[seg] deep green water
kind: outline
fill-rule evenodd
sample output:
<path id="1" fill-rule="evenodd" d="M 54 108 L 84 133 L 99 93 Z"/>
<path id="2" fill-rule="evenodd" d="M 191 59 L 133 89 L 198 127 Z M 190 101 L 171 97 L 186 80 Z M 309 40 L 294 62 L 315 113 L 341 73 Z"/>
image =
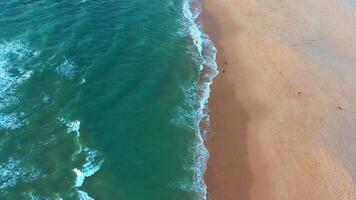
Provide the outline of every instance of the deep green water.
<path id="1" fill-rule="evenodd" d="M 214 48 L 202 50 L 204 44 L 211 45 L 198 30 L 184 0 L 0 0 L 0 199 L 20 200 L 25 199 L 47 200 L 58 199 L 137 200 L 179 200 L 204 199 L 206 190 L 202 177 L 207 156 L 200 137 L 199 122 L 204 114 L 202 109 L 207 100 L 208 87 L 212 76 L 202 77 L 201 64 L 209 55 L 212 60 L 206 66 L 214 67 Z M 211 74 L 211 70 L 205 68 L 205 74 Z"/>

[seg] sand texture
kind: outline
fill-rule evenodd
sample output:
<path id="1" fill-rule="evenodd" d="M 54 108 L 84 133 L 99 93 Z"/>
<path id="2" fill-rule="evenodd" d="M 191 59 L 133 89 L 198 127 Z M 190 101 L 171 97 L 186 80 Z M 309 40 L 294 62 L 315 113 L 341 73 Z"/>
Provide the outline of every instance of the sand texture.
<path id="1" fill-rule="evenodd" d="M 339 0 L 204 0 L 204 11 L 201 19 L 206 30 L 218 48 L 219 76 L 215 79 L 210 104 L 212 127 L 210 138 L 206 143 L 211 155 L 205 179 L 208 186 L 209 200 L 266 200 L 270 199 L 283 200 L 337 200 L 356 199 L 355 181 L 356 175 L 356 9 L 350 2 Z"/>

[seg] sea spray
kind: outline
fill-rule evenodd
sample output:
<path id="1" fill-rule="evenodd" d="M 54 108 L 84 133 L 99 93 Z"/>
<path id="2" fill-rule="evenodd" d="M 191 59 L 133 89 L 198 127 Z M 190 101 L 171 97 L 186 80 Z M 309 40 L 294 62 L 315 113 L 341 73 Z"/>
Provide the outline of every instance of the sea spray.
<path id="1" fill-rule="evenodd" d="M 195 149 L 195 162 L 193 166 L 195 172 L 194 176 L 195 188 L 199 188 L 200 198 L 203 199 L 207 199 L 207 188 L 204 181 L 204 174 L 206 170 L 206 166 L 209 156 L 209 154 L 204 144 L 204 137 L 206 137 L 210 122 L 209 119 L 208 107 L 208 102 L 210 94 L 210 85 L 212 84 L 213 80 L 218 74 L 218 67 L 216 61 L 216 55 L 217 51 L 213 43 L 209 38 L 207 34 L 205 34 L 201 25 L 199 22 L 198 18 L 202 10 L 201 7 L 200 2 L 193 0 L 186 0 L 183 4 L 183 13 L 189 25 L 189 32 L 194 44 L 198 50 L 199 56 L 202 60 L 200 64 L 200 78 L 196 87 L 196 91 L 198 96 L 198 104 L 195 113 L 196 144 Z M 191 6 L 194 5 L 194 8 Z"/>

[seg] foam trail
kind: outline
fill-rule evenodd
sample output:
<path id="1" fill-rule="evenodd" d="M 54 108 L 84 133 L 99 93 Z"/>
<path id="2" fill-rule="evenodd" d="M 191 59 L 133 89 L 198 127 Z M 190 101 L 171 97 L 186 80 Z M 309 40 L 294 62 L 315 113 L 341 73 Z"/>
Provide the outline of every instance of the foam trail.
<path id="1" fill-rule="evenodd" d="M 198 18 L 201 12 L 201 6 L 197 6 L 193 11 L 192 4 L 197 5 L 199 1 L 187 0 L 183 3 L 183 13 L 189 24 L 189 32 L 194 44 L 198 51 L 200 57 L 203 61 L 200 65 L 200 79 L 197 90 L 199 97 L 198 107 L 195 114 L 195 124 L 197 143 L 195 147 L 195 162 L 193 168 L 195 173 L 194 176 L 195 188 L 197 188 L 201 199 L 207 199 L 207 187 L 204 181 L 204 174 L 206 170 L 206 166 L 209 156 L 209 154 L 204 144 L 203 136 L 205 136 L 207 130 L 201 129 L 201 124 L 209 125 L 208 104 L 210 93 L 210 87 L 214 79 L 218 74 L 218 67 L 216 61 L 216 55 L 217 51 L 213 43 L 203 31 L 198 21 Z"/>

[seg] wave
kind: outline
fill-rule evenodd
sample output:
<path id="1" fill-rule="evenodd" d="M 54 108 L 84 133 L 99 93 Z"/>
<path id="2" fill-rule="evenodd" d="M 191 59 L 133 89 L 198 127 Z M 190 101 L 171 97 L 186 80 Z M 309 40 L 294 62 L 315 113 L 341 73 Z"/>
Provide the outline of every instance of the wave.
<path id="1" fill-rule="evenodd" d="M 86 177 L 89 177 L 93 175 L 98 171 L 99 171 L 103 162 L 103 160 L 99 158 L 98 152 L 96 151 L 90 150 L 89 148 L 85 148 L 84 151 L 86 155 L 85 160 L 85 162 L 81 168 L 82 169 L 74 168 L 73 170 L 76 175 L 75 186 L 73 187 L 78 188 L 82 186 L 84 182 Z M 87 193 L 79 189 L 77 190 L 79 197 L 80 200 L 94 200 L 94 198 L 90 197 Z"/>
<path id="2" fill-rule="evenodd" d="M 93 175 L 98 171 L 99 171 L 101 166 L 103 162 L 103 160 L 99 158 L 98 152 L 93 150 L 88 149 L 90 148 L 85 148 L 84 151 L 86 155 L 85 160 L 85 162 L 81 168 L 82 169 L 74 168 L 73 171 L 75 172 L 76 176 L 75 187 L 81 187 L 83 184 L 86 177 L 89 177 Z"/>
<path id="3" fill-rule="evenodd" d="M 78 198 L 81 200 L 94 200 L 94 198 L 90 197 L 87 193 L 83 191 L 78 189 L 78 188 L 82 187 L 83 184 L 85 180 L 85 178 L 89 177 L 93 175 L 100 170 L 101 166 L 102 165 L 104 161 L 101 157 L 103 157 L 98 152 L 87 147 L 82 148 L 84 147 L 83 146 L 80 141 L 80 124 L 81 124 L 79 120 L 75 120 L 73 121 L 63 118 L 58 118 L 59 121 L 66 126 L 66 132 L 69 133 L 75 133 L 76 141 L 79 150 L 74 155 L 83 154 L 85 155 L 85 161 L 83 165 L 79 168 L 74 168 L 73 171 L 75 173 L 76 177 L 74 185 L 74 188 L 76 188 L 78 194 Z"/>
<path id="4" fill-rule="evenodd" d="M 199 57 L 202 61 L 199 63 L 200 67 L 200 77 L 197 85 L 194 86 L 196 95 L 198 95 L 198 103 L 194 115 L 194 125 L 196 132 L 196 145 L 194 148 L 194 154 L 195 162 L 191 169 L 194 171 L 194 182 L 193 189 L 197 191 L 201 199 L 207 199 L 207 187 L 204 181 L 204 174 L 206 170 L 206 165 L 209 157 L 209 153 L 204 144 L 204 139 L 206 136 L 209 129 L 210 120 L 209 122 L 208 102 L 210 94 L 210 87 L 213 82 L 213 80 L 218 74 L 218 67 L 216 61 L 216 57 L 217 51 L 212 41 L 210 40 L 208 35 L 204 33 L 202 26 L 199 22 L 198 18 L 202 10 L 202 7 L 199 1 L 193 0 L 186 0 L 183 4 L 183 13 L 189 28 L 189 33 L 197 50 Z M 188 95 L 188 100 L 190 99 Z"/>

